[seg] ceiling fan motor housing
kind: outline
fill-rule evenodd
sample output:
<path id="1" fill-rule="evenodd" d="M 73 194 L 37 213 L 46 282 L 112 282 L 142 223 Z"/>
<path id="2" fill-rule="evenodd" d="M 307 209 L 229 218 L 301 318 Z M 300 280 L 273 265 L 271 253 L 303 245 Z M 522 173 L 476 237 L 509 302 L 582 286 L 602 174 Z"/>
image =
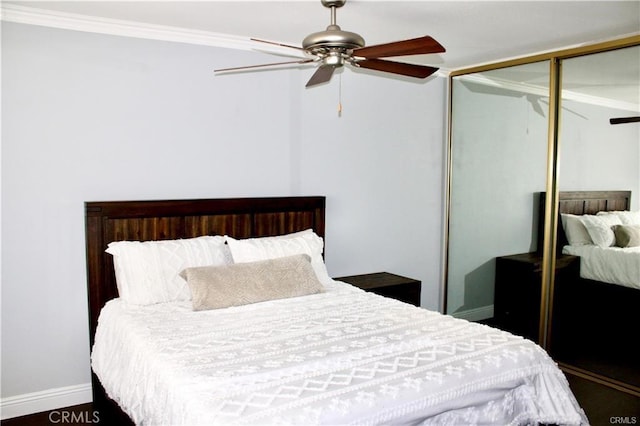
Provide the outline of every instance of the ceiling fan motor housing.
<path id="1" fill-rule="evenodd" d="M 340 49 L 349 50 L 364 47 L 365 41 L 359 34 L 347 31 L 343 31 L 338 25 L 331 25 L 324 31 L 313 33 L 304 38 L 301 46 L 312 53 L 317 53 L 337 48 Z"/>
<path id="2" fill-rule="evenodd" d="M 310 34 L 303 40 L 302 45 L 303 49 L 312 54 L 321 55 L 331 52 L 339 52 L 345 54 L 350 50 L 364 47 L 365 41 L 359 34 L 347 31 L 343 31 L 336 23 L 336 18 L 335 14 L 336 8 L 342 7 L 346 2 L 346 0 L 321 0 L 323 6 L 330 8 L 332 13 L 331 20 L 331 24 L 323 31 Z"/>

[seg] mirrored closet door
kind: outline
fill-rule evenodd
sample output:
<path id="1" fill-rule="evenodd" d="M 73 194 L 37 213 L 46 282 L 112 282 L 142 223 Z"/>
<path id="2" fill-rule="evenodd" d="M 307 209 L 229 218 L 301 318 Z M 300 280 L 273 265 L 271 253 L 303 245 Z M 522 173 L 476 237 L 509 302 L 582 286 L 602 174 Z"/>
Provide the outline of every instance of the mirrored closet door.
<path id="1" fill-rule="evenodd" d="M 539 197 L 545 190 L 546 181 L 549 75 L 549 60 L 463 75 L 452 78 L 452 125 L 451 129 L 448 261 L 448 281 L 445 313 L 471 320 L 493 319 L 505 328 L 537 341 L 539 324 L 541 248 L 538 243 Z M 516 287 L 510 284 L 522 270 L 527 279 Z"/>
<path id="2" fill-rule="evenodd" d="M 640 298 L 640 266 L 633 260 L 627 275 L 637 275 L 633 286 L 611 284 L 611 277 L 588 277 L 582 252 L 596 246 L 580 218 L 584 236 L 590 237 L 588 243 L 569 244 L 565 228 L 571 228 L 566 215 L 603 217 L 619 210 L 640 211 L 640 66 L 640 35 L 623 39 L 453 72 L 450 79 L 449 175 L 444 309 L 447 314 L 475 321 L 485 320 L 493 325 L 539 342 L 565 370 L 635 395 L 640 395 L 639 353 L 635 350 L 637 315 Z M 614 251 L 632 251 L 640 248 L 608 247 Z M 607 236 L 615 231 L 610 222 L 605 228 Z M 567 245 L 578 245 L 578 251 L 567 250 Z"/>
<path id="3" fill-rule="evenodd" d="M 552 325 L 549 348 L 554 359 L 580 369 L 640 388 L 640 352 L 631 348 L 639 335 L 636 325 L 640 299 L 640 242 L 627 240 L 628 233 L 640 230 L 640 214 L 616 213 L 622 211 L 638 212 L 640 208 L 640 122 L 634 121 L 640 114 L 640 45 L 564 59 L 561 64 L 562 89 L 558 162 L 560 166 L 558 177 L 560 219 L 559 226 L 558 250 L 563 258 L 575 257 L 582 271 L 574 280 L 554 284 Z"/>

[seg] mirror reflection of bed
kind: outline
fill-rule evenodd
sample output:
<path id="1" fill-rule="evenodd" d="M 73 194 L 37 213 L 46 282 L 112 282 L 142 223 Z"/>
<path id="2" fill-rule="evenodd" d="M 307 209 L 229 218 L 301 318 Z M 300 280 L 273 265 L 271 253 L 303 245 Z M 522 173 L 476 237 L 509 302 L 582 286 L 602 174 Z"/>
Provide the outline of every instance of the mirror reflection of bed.
<path id="1" fill-rule="evenodd" d="M 625 233 L 640 229 L 640 212 L 630 210 L 631 191 L 580 191 L 576 192 L 559 192 L 558 251 L 561 256 L 580 256 L 580 277 L 570 280 L 558 280 L 554 289 L 550 353 L 559 362 L 634 386 L 640 386 L 640 367 L 638 363 L 639 355 L 637 349 L 637 309 L 640 304 L 640 248 L 637 241 L 627 241 Z"/>

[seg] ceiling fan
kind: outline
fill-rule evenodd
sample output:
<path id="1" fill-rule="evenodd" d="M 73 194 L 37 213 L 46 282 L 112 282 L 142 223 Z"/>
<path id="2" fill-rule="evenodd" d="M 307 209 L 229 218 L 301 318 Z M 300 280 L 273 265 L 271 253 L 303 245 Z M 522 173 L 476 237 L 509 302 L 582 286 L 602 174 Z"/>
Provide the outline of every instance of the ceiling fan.
<path id="1" fill-rule="evenodd" d="M 359 34 L 342 30 L 336 23 L 336 9 L 344 6 L 347 0 L 321 0 L 322 4 L 331 10 L 331 24 L 323 31 L 313 33 L 304 38 L 301 47 L 252 38 L 256 42 L 270 44 L 297 50 L 303 53 L 307 57 L 292 61 L 240 67 L 217 69 L 213 72 L 228 72 L 239 71 L 290 64 L 296 64 L 319 63 L 318 68 L 307 83 L 306 88 L 329 82 L 336 69 L 346 64 L 359 68 L 363 68 L 417 78 L 425 78 L 434 73 L 439 68 L 393 61 L 381 58 L 437 53 L 445 52 L 445 48 L 432 37 L 428 36 L 365 47 L 365 41 Z"/>

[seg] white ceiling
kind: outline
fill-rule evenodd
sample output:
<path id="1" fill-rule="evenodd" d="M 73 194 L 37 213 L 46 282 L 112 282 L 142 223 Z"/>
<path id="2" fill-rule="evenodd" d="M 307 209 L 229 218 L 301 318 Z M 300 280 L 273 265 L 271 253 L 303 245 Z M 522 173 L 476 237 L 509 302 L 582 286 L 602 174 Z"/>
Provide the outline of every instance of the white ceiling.
<path id="1" fill-rule="evenodd" d="M 624 1 L 400 1 L 348 0 L 347 5 L 337 10 L 337 23 L 345 30 L 359 33 L 371 45 L 427 35 L 431 35 L 448 49 L 444 54 L 418 56 L 404 59 L 408 61 L 436 66 L 446 70 L 459 69 L 464 67 L 630 35 L 640 34 L 640 0 Z M 322 6 L 319 0 L 262 1 L 148 1 L 2 1 L 4 16 L 8 7 L 18 6 L 118 20 L 211 33 L 244 39 L 254 37 L 298 45 L 308 33 L 324 30 L 330 20 L 330 11 Z"/>

